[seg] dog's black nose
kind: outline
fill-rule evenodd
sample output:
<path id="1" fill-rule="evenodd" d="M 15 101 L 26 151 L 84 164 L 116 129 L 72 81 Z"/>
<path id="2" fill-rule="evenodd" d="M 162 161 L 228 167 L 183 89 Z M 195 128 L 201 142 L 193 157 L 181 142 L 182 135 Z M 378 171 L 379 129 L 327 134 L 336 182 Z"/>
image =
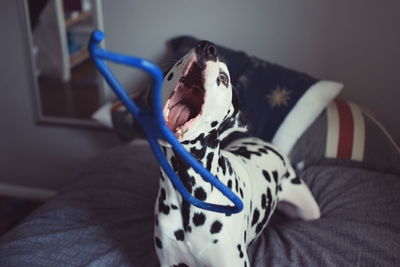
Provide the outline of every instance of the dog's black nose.
<path id="1" fill-rule="evenodd" d="M 211 60 L 215 61 L 217 57 L 218 52 L 216 46 L 212 43 L 208 41 L 206 41 L 202 40 L 204 41 L 199 41 L 196 46 L 196 53 L 201 56 L 205 58 L 207 60 Z"/>

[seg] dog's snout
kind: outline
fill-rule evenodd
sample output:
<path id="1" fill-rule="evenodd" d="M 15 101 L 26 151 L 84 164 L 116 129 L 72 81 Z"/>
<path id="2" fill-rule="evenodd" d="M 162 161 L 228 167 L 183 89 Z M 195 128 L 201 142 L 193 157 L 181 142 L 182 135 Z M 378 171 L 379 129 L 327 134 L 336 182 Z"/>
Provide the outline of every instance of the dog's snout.
<path id="1" fill-rule="evenodd" d="M 215 61 L 217 57 L 218 52 L 216 46 L 212 43 L 208 41 L 201 41 L 197 43 L 196 49 L 196 53 L 200 55 L 206 59 L 207 60 L 211 60 Z"/>

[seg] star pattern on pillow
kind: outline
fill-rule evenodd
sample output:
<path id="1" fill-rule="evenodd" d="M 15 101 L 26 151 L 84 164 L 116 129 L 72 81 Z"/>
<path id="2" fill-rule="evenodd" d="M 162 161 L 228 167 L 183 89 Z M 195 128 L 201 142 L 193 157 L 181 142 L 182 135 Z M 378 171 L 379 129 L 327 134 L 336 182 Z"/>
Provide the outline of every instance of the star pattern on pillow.
<path id="1" fill-rule="evenodd" d="M 271 107 L 279 107 L 283 106 L 287 107 L 289 103 L 291 93 L 293 93 L 291 91 L 286 89 L 287 88 L 282 88 L 279 86 L 277 86 L 276 89 L 275 89 L 265 96 Z"/>

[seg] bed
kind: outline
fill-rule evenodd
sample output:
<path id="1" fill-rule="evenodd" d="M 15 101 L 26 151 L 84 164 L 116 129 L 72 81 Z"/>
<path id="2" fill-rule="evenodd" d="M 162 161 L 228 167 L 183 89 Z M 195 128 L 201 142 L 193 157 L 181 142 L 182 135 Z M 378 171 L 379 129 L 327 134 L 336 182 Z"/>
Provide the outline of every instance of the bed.
<path id="1" fill-rule="evenodd" d="M 307 222 L 289 219 L 279 212 L 274 213 L 271 222 L 256 242 L 249 248 L 251 266 L 400 266 L 400 168 L 400 155 L 398 147 L 375 117 L 355 103 L 336 98 L 342 87 L 337 83 L 319 80 L 298 72 L 248 56 L 244 53 L 221 48 L 231 65 L 235 66 L 231 72 L 235 86 L 246 112 L 254 134 L 277 145 L 287 153 L 302 179 L 307 183 L 321 208 L 321 219 Z M 120 136 L 134 141 L 100 155 L 85 165 L 78 174 L 77 182 L 65 189 L 0 238 L 0 266 L 159 266 L 153 244 L 153 208 L 158 187 L 159 166 L 146 143 L 135 130 L 135 123 L 123 107 L 119 106 L 105 112 Z M 196 41 L 193 37 L 174 38 L 170 43 L 175 54 L 180 56 Z M 288 88 L 297 88 L 292 93 L 285 110 L 277 110 L 272 96 Z M 247 90 L 254 87 L 254 83 L 263 84 L 262 92 Z M 255 101 L 261 96 L 270 100 L 269 105 Z M 261 111 L 267 116 L 257 116 Z M 310 93 L 310 87 L 318 93 Z"/>

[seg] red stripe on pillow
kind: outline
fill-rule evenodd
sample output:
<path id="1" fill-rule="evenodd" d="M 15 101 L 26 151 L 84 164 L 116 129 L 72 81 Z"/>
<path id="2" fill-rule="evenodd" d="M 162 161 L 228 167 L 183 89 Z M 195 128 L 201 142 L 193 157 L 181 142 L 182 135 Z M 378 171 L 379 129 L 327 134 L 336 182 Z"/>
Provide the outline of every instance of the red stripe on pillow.
<path id="1" fill-rule="evenodd" d="M 352 155 L 353 142 L 354 130 L 354 123 L 352 113 L 349 105 L 345 102 L 339 100 L 335 100 L 339 116 L 339 138 L 337 154 L 337 158 L 351 159 Z"/>

